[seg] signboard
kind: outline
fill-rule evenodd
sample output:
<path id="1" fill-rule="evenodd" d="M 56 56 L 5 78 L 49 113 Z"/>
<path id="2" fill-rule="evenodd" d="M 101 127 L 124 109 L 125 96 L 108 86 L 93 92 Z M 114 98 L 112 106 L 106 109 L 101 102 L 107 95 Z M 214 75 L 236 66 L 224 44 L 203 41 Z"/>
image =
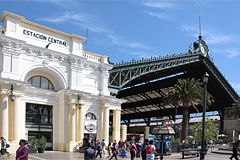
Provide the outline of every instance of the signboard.
<path id="1" fill-rule="evenodd" d="M 94 132 L 96 129 L 96 125 L 95 125 L 91 123 L 90 123 L 85 126 L 85 127 L 88 132 Z"/>
<path id="2" fill-rule="evenodd" d="M 56 38 L 54 38 L 50 36 L 45 35 L 40 33 L 25 29 L 23 29 L 23 34 L 27 36 L 42 40 L 49 42 L 47 43 L 52 43 L 57 44 L 62 46 L 67 47 L 67 42 Z"/>
<path id="3" fill-rule="evenodd" d="M 166 120 L 163 122 L 163 126 L 168 127 L 173 127 L 174 125 L 174 121 L 172 120 Z"/>

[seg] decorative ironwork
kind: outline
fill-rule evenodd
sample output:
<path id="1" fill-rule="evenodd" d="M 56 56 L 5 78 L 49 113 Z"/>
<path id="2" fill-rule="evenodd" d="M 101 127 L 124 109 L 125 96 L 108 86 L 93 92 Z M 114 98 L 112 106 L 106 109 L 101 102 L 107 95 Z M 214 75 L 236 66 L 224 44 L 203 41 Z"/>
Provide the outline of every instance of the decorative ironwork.
<path id="1" fill-rule="evenodd" d="M 151 72 L 168 69 L 169 68 L 180 66 L 195 62 L 200 61 L 200 57 L 201 53 L 197 53 L 193 54 L 192 53 L 189 53 L 185 54 L 181 54 L 177 55 L 175 54 L 162 57 L 152 57 L 147 59 L 135 60 L 124 62 L 119 63 L 115 65 L 114 66 L 112 70 L 110 70 L 110 74 L 109 87 L 119 89 L 132 80 L 138 77 Z"/>

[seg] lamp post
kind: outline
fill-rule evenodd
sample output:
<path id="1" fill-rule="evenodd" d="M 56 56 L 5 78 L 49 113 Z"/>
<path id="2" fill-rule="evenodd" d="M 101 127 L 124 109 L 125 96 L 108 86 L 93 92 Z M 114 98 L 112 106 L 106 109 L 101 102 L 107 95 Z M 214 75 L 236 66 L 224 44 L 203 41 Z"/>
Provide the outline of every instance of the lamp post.
<path id="1" fill-rule="evenodd" d="M 209 76 L 207 72 L 203 75 L 204 94 L 203 105 L 202 121 L 202 132 L 201 147 L 200 156 L 200 160 L 203 160 L 205 156 L 206 147 L 205 144 L 205 116 L 207 104 L 207 85 Z"/>

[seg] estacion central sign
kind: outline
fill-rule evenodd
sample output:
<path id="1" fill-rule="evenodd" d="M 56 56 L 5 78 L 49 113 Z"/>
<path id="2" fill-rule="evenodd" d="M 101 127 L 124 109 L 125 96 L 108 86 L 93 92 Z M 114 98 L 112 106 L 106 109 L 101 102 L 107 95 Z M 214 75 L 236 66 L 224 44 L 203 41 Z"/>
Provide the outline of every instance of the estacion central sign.
<path id="1" fill-rule="evenodd" d="M 48 36 L 35 32 L 29 30 L 23 29 L 23 34 L 29 36 L 39 39 L 44 40 L 50 43 L 53 43 L 67 47 L 67 42 L 65 41 L 60 40 L 52 37 Z"/>

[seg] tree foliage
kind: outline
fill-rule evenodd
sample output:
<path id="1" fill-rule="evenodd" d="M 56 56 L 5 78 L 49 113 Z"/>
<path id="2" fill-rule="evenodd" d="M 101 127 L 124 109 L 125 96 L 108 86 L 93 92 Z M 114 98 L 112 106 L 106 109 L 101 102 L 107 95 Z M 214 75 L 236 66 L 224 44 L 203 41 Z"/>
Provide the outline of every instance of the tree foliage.
<path id="1" fill-rule="evenodd" d="M 205 133 L 205 137 L 204 139 L 208 141 L 211 140 L 216 139 L 216 137 L 217 129 L 218 129 L 216 124 L 211 120 L 207 119 L 205 123 L 205 128 L 206 126 Z M 193 127 L 193 137 L 196 142 L 200 142 L 201 141 L 202 133 L 202 123 L 200 122 L 196 123 L 195 123 Z"/>
<path id="2" fill-rule="evenodd" d="M 226 115 L 229 117 L 233 117 L 235 119 L 240 117 L 240 99 L 239 99 L 233 103 L 231 108 L 227 110 Z"/>
<path id="3" fill-rule="evenodd" d="M 187 140 L 188 134 L 189 112 L 189 108 L 190 106 L 194 106 L 202 103 L 203 90 L 200 86 L 200 85 L 199 81 L 193 78 L 189 79 L 189 78 L 185 79 L 179 79 L 175 85 L 172 88 L 164 99 L 164 103 L 167 104 L 171 104 L 177 107 L 181 107 L 183 110 L 183 116 L 182 129 L 181 140 Z"/>

